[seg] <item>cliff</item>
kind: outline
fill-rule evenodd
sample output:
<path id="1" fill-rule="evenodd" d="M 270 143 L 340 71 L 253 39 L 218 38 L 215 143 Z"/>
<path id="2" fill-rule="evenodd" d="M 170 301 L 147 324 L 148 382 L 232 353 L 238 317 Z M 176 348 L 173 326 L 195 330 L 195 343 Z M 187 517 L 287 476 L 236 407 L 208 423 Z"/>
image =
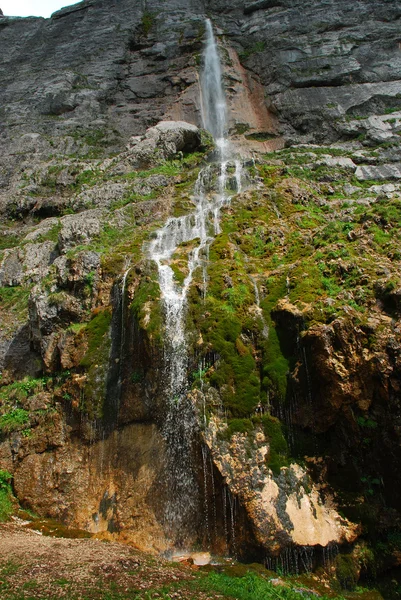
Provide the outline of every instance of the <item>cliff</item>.
<path id="1" fill-rule="evenodd" d="M 315 566 L 331 553 L 339 572 L 351 555 L 353 577 L 398 565 L 400 430 L 400 207 L 401 55 L 399 45 L 400 2 L 233 1 L 145 2 L 88 0 L 54 13 L 51 19 L 1 18 L 0 116 L 1 306 L 0 468 L 11 473 L 14 494 L 24 506 L 75 527 L 132 541 L 144 549 L 158 550 L 197 543 L 214 550 L 298 568 Z M 149 259 L 149 246 L 168 219 L 191 214 L 200 170 L 211 163 L 202 184 L 210 202 L 220 179 L 213 140 L 202 128 L 201 77 L 206 17 L 210 18 L 217 33 L 228 114 L 228 136 L 241 155 L 241 184 L 237 155 L 226 160 L 224 187 L 227 201 L 204 259 L 206 267 L 195 270 L 188 291 L 185 316 L 188 391 L 184 405 L 174 414 L 174 398 L 166 398 L 166 316 L 155 262 Z M 184 285 L 196 239 L 182 240 L 170 260 L 177 286 Z M 172 413 L 191 433 L 177 425 L 177 438 L 165 433 Z M 186 472 L 198 495 L 188 500 L 181 471 Z M 170 513 L 182 515 L 173 528 Z M 347 554 L 336 558 L 338 543 Z"/>

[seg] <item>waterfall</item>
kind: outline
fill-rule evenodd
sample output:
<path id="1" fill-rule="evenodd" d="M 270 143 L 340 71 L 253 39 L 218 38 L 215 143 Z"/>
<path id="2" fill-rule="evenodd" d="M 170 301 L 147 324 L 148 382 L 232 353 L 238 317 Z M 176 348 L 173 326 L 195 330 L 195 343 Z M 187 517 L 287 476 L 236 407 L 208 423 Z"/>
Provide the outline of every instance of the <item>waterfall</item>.
<path id="1" fill-rule="evenodd" d="M 207 18 L 206 23 L 206 44 L 204 52 L 204 68 L 202 76 L 201 85 L 202 115 L 204 128 L 208 130 L 213 136 L 218 147 L 223 148 L 227 145 L 226 135 L 227 133 L 227 107 L 222 82 L 222 75 L 220 61 L 217 47 L 213 32 L 211 21 Z"/>
<path id="2" fill-rule="evenodd" d="M 169 218 L 163 228 L 157 231 L 154 239 L 148 244 L 149 257 L 156 263 L 164 315 L 164 377 L 167 411 L 162 431 L 166 444 L 166 474 L 164 484 L 167 501 L 164 510 L 164 528 L 172 543 L 184 547 L 190 539 L 198 517 L 201 492 L 196 471 L 194 441 L 198 425 L 194 408 L 188 394 L 188 350 L 185 327 L 187 295 L 195 271 L 200 268 L 203 272 L 204 296 L 206 292 L 208 249 L 215 236 L 220 232 L 220 209 L 231 200 L 227 190 L 229 161 L 235 165 L 235 191 L 241 191 L 242 163 L 238 160 L 234 161 L 229 142 L 226 137 L 227 125 L 227 108 L 222 84 L 221 67 L 211 22 L 206 20 L 206 41 L 204 53 L 204 66 L 201 76 L 201 97 L 203 124 L 214 137 L 218 156 L 216 164 L 210 164 L 200 171 L 194 190 L 193 200 L 194 208 L 189 215 Z M 182 285 L 175 280 L 172 266 L 175 252 L 183 242 L 192 242 L 187 249 L 187 273 Z M 217 168 L 218 177 L 214 187 L 211 182 Z"/>

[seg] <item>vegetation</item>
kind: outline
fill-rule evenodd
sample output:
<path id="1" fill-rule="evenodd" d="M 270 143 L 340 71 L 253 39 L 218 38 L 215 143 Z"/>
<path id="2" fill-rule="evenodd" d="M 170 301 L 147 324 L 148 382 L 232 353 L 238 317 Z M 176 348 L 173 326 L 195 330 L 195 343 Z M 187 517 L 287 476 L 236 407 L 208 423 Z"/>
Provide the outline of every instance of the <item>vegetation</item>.
<path id="1" fill-rule="evenodd" d="M 142 30 L 145 37 L 147 37 L 154 24 L 155 20 L 155 17 L 153 13 L 148 11 L 145 11 L 142 16 L 142 20 L 141 22 L 142 26 Z"/>
<path id="2" fill-rule="evenodd" d="M 295 581 L 281 585 L 270 581 L 272 575 L 261 567 L 257 571 L 252 567 L 238 570 L 245 571 L 239 577 L 215 570 L 190 574 L 175 565 L 170 567 L 176 581 L 172 581 L 168 568 L 163 568 L 164 577 L 159 574 L 149 558 L 141 557 L 142 565 L 138 571 L 134 570 L 128 574 L 120 574 L 120 578 L 110 577 L 96 581 L 87 582 L 85 592 L 78 590 L 71 576 L 54 574 L 52 581 L 53 596 L 45 595 L 50 600 L 61 597 L 72 600 L 151 600 L 158 598 L 165 600 L 190 600 L 226 598 L 230 600 L 296 600 L 300 598 L 311 600 L 316 597 L 316 592 Z M 39 597 L 44 583 L 33 578 L 26 580 L 16 593 L 14 582 L 19 580 L 22 567 L 15 562 L 10 561 L 0 567 L 2 599 L 7 600 L 27 600 Z M 318 594 L 322 600 L 334 599 L 345 600 L 352 597 L 346 592 L 343 594 Z M 381 595 L 370 595 L 368 590 L 359 589 L 357 597 L 361 600 L 379 600 Z M 138 579 L 142 574 L 142 580 L 151 584 L 139 586 Z M 121 581 L 121 576 L 126 580 L 124 585 Z M 136 585 L 129 583 L 130 578 Z M 154 578 L 156 582 L 152 585 Z"/>
<path id="3" fill-rule="evenodd" d="M 11 514 L 13 509 L 13 505 L 11 499 L 12 491 L 10 483 L 12 479 L 12 475 L 8 471 L 4 470 L 0 470 L 0 522 L 7 520 Z"/>
<path id="4" fill-rule="evenodd" d="M 90 419 L 101 419 L 104 415 L 104 407 L 106 391 L 106 381 L 111 340 L 110 336 L 111 314 L 110 309 L 98 310 L 95 315 L 79 333 L 80 336 L 85 336 L 87 343 L 87 350 L 79 365 L 87 369 L 87 380 L 80 401 L 79 410 L 87 414 Z"/>
<path id="5" fill-rule="evenodd" d="M 17 408 L 9 412 L 0 416 L 0 432 L 4 434 L 10 433 L 14 431 L 25 427 L 29 422 L 29 414 L 27 410 Z"/>

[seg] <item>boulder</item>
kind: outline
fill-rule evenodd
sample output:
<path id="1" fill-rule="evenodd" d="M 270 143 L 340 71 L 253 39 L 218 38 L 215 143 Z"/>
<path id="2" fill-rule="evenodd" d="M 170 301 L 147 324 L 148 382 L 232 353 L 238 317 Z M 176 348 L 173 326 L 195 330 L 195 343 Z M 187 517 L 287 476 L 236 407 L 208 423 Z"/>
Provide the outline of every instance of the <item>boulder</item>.
<path id="1" fill-rule="evenodd" d="M 201 146 L 201 134 L 199 128 L 192 124 L 181 121 L 162 121 L 155 126 L 147 130 L 145 136 L 141 137 L 136 136 L 132 138 L 129 147 L 131 164 L 140 168 L 153 165 L 163 160 L 170 159 L 179 152 L 193 152 Z"/>
<path id="2" fill-rule="evenodd" d="M 38 282 L 48 273 L 48 269 L 58 255 L 57 249 L 54 242 L 49 240 L 41 243 L 28 243 L 24 247 L 5 250 L 4 256 L 0 268 L 0 285 L 5 286 L 13 286 L 20 285 L 25 282 Z"/>

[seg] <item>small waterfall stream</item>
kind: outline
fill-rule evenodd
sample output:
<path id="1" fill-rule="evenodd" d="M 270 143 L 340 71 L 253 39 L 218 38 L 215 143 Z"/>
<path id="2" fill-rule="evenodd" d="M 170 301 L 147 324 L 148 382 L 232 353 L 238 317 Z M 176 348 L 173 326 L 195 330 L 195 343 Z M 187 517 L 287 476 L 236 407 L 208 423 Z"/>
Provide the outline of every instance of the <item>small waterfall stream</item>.
<path id="1" fill-rule="evenodd" d="M 202 267 L 205 295 L 207 282 L 207 267 L 208 249 L 215 236 L 220 232 L 220 214 L 222 207 L 230 201 L 232 194 L 227 191 L 229 180 L 234 179 L 237 192 L 241 190 L 242 164 L 234 155 L 227 137 L 227 109 L 223 87 L 220 61 L 211 23 L 206 20 L 206 41 L 204 53 L 204 66 L 201 76 L 201 98 L 203 123 L 215 140 L 217 160 L 200 171 L 193 194 L 194 211 L 187 215 L 169 219 L 149 244 L 149 256 L 156 263 L 165 319 L 164 352 L 164 375 L 167 412 L 162 432 L 166 443 L 166 485 L 165 530 L 173 544 L 185 547 L 189 532 L 193 528 L 202 492 L 199 487 L 194 458 L 194 445 L 197 422 L 194 408 L 188 394 L 188 351 L 185 326 L 187 294 L 196 270 Z M 187 246 L 187 273 L 182 285 L 175 281 L 173 267 L 174 255 L 183 242 L 191 242 Z M 212 179 L 217 169 L 218 175 L 215 186 Z M 234 176 L 228 173 L 234 166 Z"/>

